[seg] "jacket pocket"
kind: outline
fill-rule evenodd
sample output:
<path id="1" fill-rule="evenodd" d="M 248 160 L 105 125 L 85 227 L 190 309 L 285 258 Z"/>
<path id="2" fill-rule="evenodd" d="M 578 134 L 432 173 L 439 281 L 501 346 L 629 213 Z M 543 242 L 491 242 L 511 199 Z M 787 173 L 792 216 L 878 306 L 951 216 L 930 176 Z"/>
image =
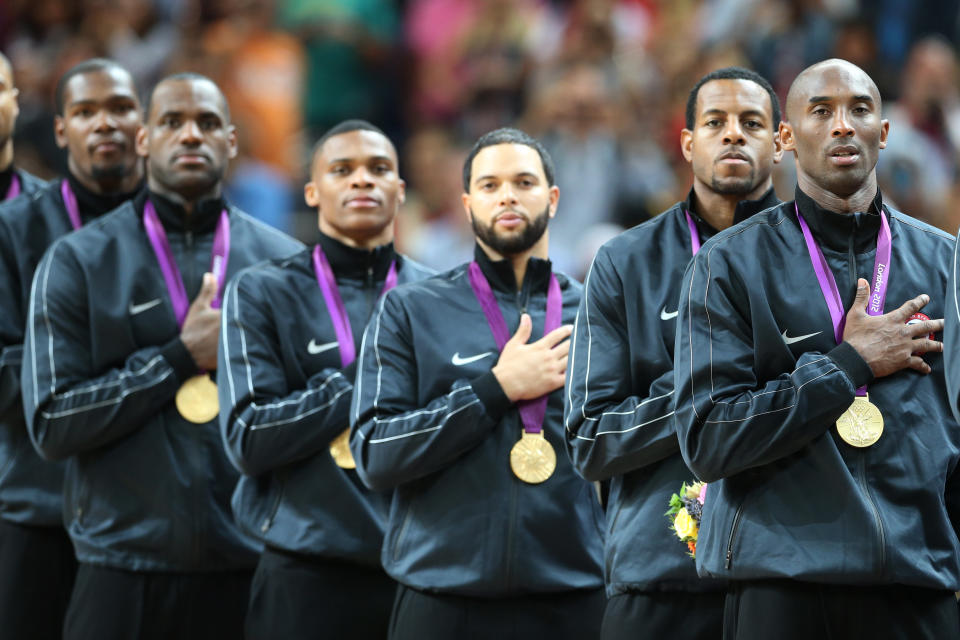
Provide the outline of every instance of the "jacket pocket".
<path id="1" fill-rule="evenodd" d="M 275 476 L 277 487 L 276 494 L 269 509 L 260 526 L 260 533 L 266 534 L 275 521 L 277 513 L 281 504 L 284 495 L 285 485 L 284 479 L 278 475 Z"/>

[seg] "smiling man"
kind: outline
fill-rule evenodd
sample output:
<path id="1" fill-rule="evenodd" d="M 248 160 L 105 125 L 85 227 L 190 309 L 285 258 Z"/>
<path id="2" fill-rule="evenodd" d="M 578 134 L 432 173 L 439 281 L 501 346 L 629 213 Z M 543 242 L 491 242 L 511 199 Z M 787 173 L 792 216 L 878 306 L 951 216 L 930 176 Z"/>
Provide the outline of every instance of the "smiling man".
<path id="1" fill-rule="evenodd" d="M 136 148 L 147 160 L 148 188 L 128 203 L 52 245 L 37 268 L 28 315 L 22 381 L 27 426 L 35 447 L 45 458 L 66 460 L 65 510 L 67 525 L 80 565 L 64 628 L 64 638 L 235 638 L 240 636 L 258 544 L 234 523 L 229 501 L 238 476 L 226 457 L 217 427 L 218 403 L 214 381 L 220 320 L 219 299 L 229 276 L 258 261 L 294 253 L 303 246 L 227 204 L 222 197 L 222 182 L 229 160 L 236 155 L 236 135 L 223 94 L 211 80 L 195 74 L 178 74 L 162 80 L 152 92 L 145 126 L 137 133 Z"/>
<path id="2" fill-rule="evenodd" d="M 592 485 L 576 475 L 562 451 L 562 388 L 571 328 L 581 289 L 575 281 L 550 269 L 547 228 L 560 196 L 549 155 L 537 141 L 516 129 L 498 129 L 482 136 L 469 152 L 463 168 L 463 206 L 478 238 L 474 262 L 385 294 L 365 333 L 354 395 L 350 444 L 361 479 L 373 490 L 393 490 L 381 560 L 385 569 L 401 585 L 391 619 L 391 640 L 425 640 L 464 637 L 511 639 L 550 638 L 554 640 L 597 638 L 604 598 L 600 565 L 602 512 Z"/>
<path id="3" fill-rule="evenodd" d="M 780 135 L 782 148 L 795 154 L 798 178 L 795 200 L 762 213 L 706 242 L 687 269 L 681 288 L 673 404 L 682 455 L 697 476 L 709 482 L 696 560 L 700 575 L 731 580 L 724 617 L 724 639 L 892 638 L 956 638 L 958 623 L 954 593 L 960 586 L 960 544 L 946 506 L 959 479 L 960 427 L 950 414 L 939 340 L 954 238 L 883 204 L 874 170 L 889 131 L 876 85 L 861 69 L 843 60 L 827 60 L 802 71 L 790 88 Z"/>
<path id="4" fill-rule="evenodd" d="M 359 481 L 347 444 L 348 419 L 360 339 L 379 296 L 395 286 L 431 275 L 424 268 L 393 250 L 394 221 L 405 195 L 394 146 L 380 129 L 362 120 L 348 120 L 334 127 L 318 141 L 304 198 L 318 212 L 319 237 L 313 249 L 246 269 L 231 284 L 225 299 L 219 370 L 226 372 L 220 386 L 221 428 L 230 458 L 243 474 L 232 503 L 240 526 L 265 543 L 252 585 L 245 637 L 251 640 L 275 640 L 314 637 L 321 630 L 332 638 L 385 638 L 397 584 L 380 568 L 379 557 L 389 500 L 386 494 L 370 491 Z"/>
<path id="5" fill-rule="evenodd" d="M 676 539 L 664 514 L 671 495 L 694 476 L 680 456 L 673 419 L 673 355 L 680 281 L 686 266 L 705 239 L 778 203 L 769 174 L 781 157 L 778 131 L 781 107 L 769 83 L 755 72 L 734 67 L 715 70 L 698 81 L 689 94 L 686 127 L 680 134 L 681 150 L 693 169 L 694 183 L 687 199 L 649 221 L 626 232 L 601 247 L 589 272 L 575 330 L 567 388 L 566 438 L 576 469 L 590 480 L 610 480 L 605 561 L 608 600 L 601 637 L 605 640 L 633 638 L 718 639 L 721 634 L 724 582 L 698 578 L 685 546 Z"/>
<path id="6" fill-rule="evenodd" d="M 31 280 L 43 253 L 54 241 L 129 199 L 143 182 L 143 169 L 135 148 L 135 135 L 143 117 L 132 76 L 121 66 L 109 60 L 93 59 L 71 68 L 58 80 L 54 131 L 58 145 L 66 150 L 69 172 L 66 179 L 55 181 L 31 194 L 0 204 L 0 470 L 0 582 L 0 628 L 11 637 L 59 638 L 76 568 L 71 542 L 63 528 L 63 464 L 43 461 L 32 448 L 26 429 L 20 394 L 20 377 L 24 335 Z M 2 127 L 12 85 L 0 59 L 0 80 L 7 89 L 0 90 L 0 123 Z"/>

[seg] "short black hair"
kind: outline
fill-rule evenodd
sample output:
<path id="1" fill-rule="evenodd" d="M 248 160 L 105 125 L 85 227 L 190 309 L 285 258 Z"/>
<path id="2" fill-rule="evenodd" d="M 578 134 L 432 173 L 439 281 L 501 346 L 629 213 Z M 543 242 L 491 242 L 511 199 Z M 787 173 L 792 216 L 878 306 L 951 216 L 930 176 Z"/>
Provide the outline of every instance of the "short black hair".
<path id="1" fill-rule="evenodd" d="M 469 193 L 472 176 L 472 163 L 477 154 L 484 148 L 502 144 L 518 144 L 533 148 L 538 154 L 541 160 L 543 170 L 549 186 L 553 186 L 555 171 L 551 156 L 544 146 L 537 140 L 528 134 L 516 128 L 504 127 L 485 133 L 478 139 L 470 150 L 464 162 L 462 173 L 464 191 Z"/>
<path id="2" fill-rule="evenodd" d="M 385 132 L 373 124 L 365 120 L 359 119 L 349 119 L 341 122 L 328 129 L 317 141 L 314 145 L 311 155 L 311 161 L 316 158 L 326 141 L 333 137 L 338 135 L 355 131 L 370 131 L 380 134 L 392 144 L 392 142 Z"/>
<path id="3" fill-rule="evenodd" d="M 115 61 L 107 58 L 92 58 L 79 63 L 67 70 L 59 79 L 56 85 L 54 98 L 56 114 L 60 116 L 64 116 L 64 95 L 66 87 L 70 80 L 77 75 L 114 70 L 118 70 L 128 76 L 133 87 L 135 95 L 140 96 L 136 81 L 131 72 Z"/>
<path id="4" fill-rule="evenodd" d="M 229 104 L 223 92 L 214 80 L 200 73 L 187 71 L 189 72 L 177 72 L 164 77 L 156 83 L 148 96 L 145 107 L 144 116 L 145 120 L 149 119 L 154 95 L 157 89 L 163 84 L 170 81 L 206 81 L 213 85 L 216 89 L 219 95 L 224 111 L 224 115 L 228 123 L 231 121 L 231 117 Z"/>
<path id="5" fill-rule="evenodd" d="M 685 122 L 687 130 L 693 130 L 696 118 L 696 107 L 699 91 L 704 84 L 716 80 L 744 80 L 754 82 L 767 92 L 771 103 L 774 129 L 778 128 L 781 118 L 781 110 L 778 98 L 770 83 L 762 76 L 754 71 L 739 66 L 732 66 L 715 70 L 702 77 L 694 86 L 690 92 L 686 106 Z"/>

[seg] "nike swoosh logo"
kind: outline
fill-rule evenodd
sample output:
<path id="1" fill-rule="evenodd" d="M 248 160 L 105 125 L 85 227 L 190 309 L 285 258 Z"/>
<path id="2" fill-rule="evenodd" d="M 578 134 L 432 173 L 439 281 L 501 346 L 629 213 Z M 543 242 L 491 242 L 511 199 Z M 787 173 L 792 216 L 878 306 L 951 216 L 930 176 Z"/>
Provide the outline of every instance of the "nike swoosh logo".
<path id="1" fill-rule="evenodd" d="M 136 315 L 152 308 L 160 304 L 161 300 L 158 298 L 144 303 L 138 304 L 130 304 L 129 309 L 129 315 Z"/>
<path id="2" fill-rule="evenodd" d="M 463 366 L 487 357 L 493 354 L 492 350 L 487 352 L 464 358 L 461 358 L 458 352 L 454 354 L 451 361 L 456 366 Z"/>
<path id="3" fill-rule="evenodd" d="M 788 345 L 795 343 L 820 334 L 822 331 L 817 332 L 800 336 L 792 337 L 788 337 L 787 330 L 783 330 L 782 337 L 785 343 Z"/>
<path id="4" fill-rule="evenodd" d="M 666 311 L 664 306 L 661 311 L 660 316 L 661 320 L 666 321 L 674 318 L 678 316 L 678 310 L 671 312 Z"/>
<path id="5" fill-rule="evenodd" d="M 313 338 L 311 339 L 307 346 L 308 354 L 315 355 L 339 347 L 339 343 L 336 341 L 326 343 L 318 345 Z"/>

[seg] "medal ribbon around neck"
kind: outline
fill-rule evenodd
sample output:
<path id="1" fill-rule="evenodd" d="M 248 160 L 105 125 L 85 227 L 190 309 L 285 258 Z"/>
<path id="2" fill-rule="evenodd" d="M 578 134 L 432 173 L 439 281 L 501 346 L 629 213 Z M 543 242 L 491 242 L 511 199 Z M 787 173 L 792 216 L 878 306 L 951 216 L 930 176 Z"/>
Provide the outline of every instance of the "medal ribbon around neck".
<path id="1" fill-rule="evenodd" d="M 74 230 L 80 229 L 83 225 L 79 211 L 79 207 L 77 199 L 70 186 L 68 181 L 65 179 L 61 181 L 61 193 L 69 219 Z"/>
<path id="2" fill-rule="evenodd" d="M 852 446 L 860 448 L 868 447 L 877 442 L 882 435 L 884 424 L 882 413 L 869 399 L 866 386 L 856 389 L 854 401 L 836 421 L 837 433 L 843 441 Z M 795 202 L 795 210 L 822 293 L 829 309 L 837 344 L 842 341 L 845 316 L 838 288 L 835 279 L 823 254 Z M 878 235 L 875 263 L 867 309 L 869 316 L 882 315 L 889 279 L 889 271 L 892 248 L 892 236 L 885 214 L 880 210 L 881 225 Z"/>
<path id="3" fill-rule="evenodd" d="M 474 261 L 469 264 L 469 280 L 474 293 L 482 309 L 498 347 L 501 352 L 511 336 L 492 290 L 479 265 Z M 548 399 L 548 393 L 538 398 L 518 402 L 517 406 L 526 433 L 535 434 L 541 433 Z M 543 335 L 547 334 L 560 326 L 562 311 L 562 298 L 559 284 L 555 276 L 551 273 L 548 291 Z"/>
<path id="4" fill-rule="evenodd" d="M 338 343 L 342 366 L 344 368 L 350 365 L 356 358 L 356 350 L 348 315 L 337 285 L 332 268 L 321 247 L 318 243 L 313 250 L 313 260 L 316 277 L 325 301 L 330 318 L 333 324 Z M 397 277 L 396 260 L 391 262 L 383 287 L 379 295 L 381 297 L 397 285 Z"/>
<path id="5" fill-rule="evenodd" d="M 699 234 L 696 224 L 689 211 L 685 210 L 684 212 L 691 236 L 692 253 L 694 256 L 699 252 L 701 245 Z"/>
<path id="6" fill-rule="evenodd" d="M 146 232 L 159 264 L 173 306 L 178 328 L 182 328 L 189 309 L 189 302 L 181 274 L 175 260 L 166 233 L 152 203 L 148 198 L 144 207 L 143 220 Z M 202 371 L 182 383 L 175 396 L 175 406 L 184 419 L 198 425 L 207 424 L 219 414 L 218 394 L 216 385 L 206 372 Z M 214 235 L 210 270 L 217 281 L 217 289 L 211 304 L 212 308 L 220 308 L 225 284 L 230 248 L 230 224 L 227 210 L 222 209 Z"/>
<path id="7" fill-rule="evenodd" d="M 20 181 L 15 172 L 11 177 L 11 181 L 7 191 L 4 197 L 4 200 L 9 200 L 14 198 L 18 196 L 21 192 L 21 188 Z"/>
<path id="8" fill-rule="evenodd" d="M 795 209 L 808 252 L 822 292 L 830 313 L 837 345 L 841 343 L 845 321 L 845 313 L 839 291 L 833 274 L 819 246 L 795 203 Z M 872 316 L 882 315 L 889 281 L 889 272 L 892 249 L 892 236 L 885 214 L 880 212 L 881 225 L 878 235 L 875 263 L 867 309 L 867 313 Z M 857 396 L 866 396 L 866 386 L 857 389 Z"/>
<path id="9" fill-rule="evenodd" d="M 178 327 L 182 327 L 188 311 L 190 302 L 186 293 L 182 277 L 173 255 L 166 233 L 153 205 L 148 198 L 144 208 L 143 218 L 145 229 L 161 269 L 174 310 Z M 214 236 L 210 270 L 217 282 L 217 291 L 211 304 L 212 308 L 220 308 L 222 301 L 222 294 L 225 284 L 230 248 L 230 222 L 226 209 L 222 209 Z"/>
<path id="10" fill-rule="evenodd" d="M 338 344 L 342 368 L 346 368 L 356 360 L 356 350 L 350 322 L 331 266 L 320 245 L 316 244 L 313 253 L 314 269 L 318 284 L 324 298 L 329 316 L 333 325 Z M 331 443 L 329 448 L 332 458 L 339 467 L 345 469 L 356 469 L 356 464 L 349 447 L 349 429 L 345 429 Z M 397 277 L 396 260 L 392 261 L 385 279 L 384 285 L 378 297 L 382 296 L 397 285 Z"/>

